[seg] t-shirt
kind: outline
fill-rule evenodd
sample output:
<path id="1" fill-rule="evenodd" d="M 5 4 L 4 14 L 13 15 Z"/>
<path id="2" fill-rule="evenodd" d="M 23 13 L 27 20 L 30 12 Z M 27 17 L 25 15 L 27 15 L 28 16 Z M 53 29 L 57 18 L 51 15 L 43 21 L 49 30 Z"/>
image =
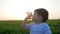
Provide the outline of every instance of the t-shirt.
<path id="1" fill-rule="evenodd" d="M 31 23 L 26 25 L 26 29 L 27 27 L 30 31 L 30 34 L 51 34 L 51 31 L 47 23 L 43 22 L 39 24 Z"/>

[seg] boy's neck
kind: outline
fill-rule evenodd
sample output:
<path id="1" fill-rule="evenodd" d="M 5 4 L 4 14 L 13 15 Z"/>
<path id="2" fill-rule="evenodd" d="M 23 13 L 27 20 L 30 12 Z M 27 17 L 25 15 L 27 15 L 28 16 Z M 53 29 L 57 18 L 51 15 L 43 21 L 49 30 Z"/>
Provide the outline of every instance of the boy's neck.
<path id="1" fill-rule="evenodd" d="M 39 24 L 43 21 L 37 21 L 34 23 Z"/>

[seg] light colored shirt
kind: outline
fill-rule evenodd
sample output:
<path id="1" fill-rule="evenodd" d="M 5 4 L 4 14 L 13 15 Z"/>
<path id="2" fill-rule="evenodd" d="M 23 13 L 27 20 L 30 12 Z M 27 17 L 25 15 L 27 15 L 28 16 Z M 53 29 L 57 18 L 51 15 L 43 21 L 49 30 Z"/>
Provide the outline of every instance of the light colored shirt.
<path id="1" fill-rule="evenodd" d="M 30 30 L 30 34 L 51 34 L 50 28 L 49 28 L 48 24 L 43 22 L 44 23 L 37 24 L 33 23 L 27 24 L 26 28 L 29 28 Z"/>

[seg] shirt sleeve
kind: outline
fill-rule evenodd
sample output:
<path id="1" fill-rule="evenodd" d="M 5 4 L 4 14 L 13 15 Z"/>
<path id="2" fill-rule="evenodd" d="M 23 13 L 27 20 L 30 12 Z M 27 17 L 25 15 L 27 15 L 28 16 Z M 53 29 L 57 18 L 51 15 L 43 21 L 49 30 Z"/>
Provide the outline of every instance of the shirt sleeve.
<path id="1" fill-rule="evenodd" d="M 26 24 L 26 28 L 30 29 L 32 25 L 32 23 L 28 23 L 30 24 Z"/>

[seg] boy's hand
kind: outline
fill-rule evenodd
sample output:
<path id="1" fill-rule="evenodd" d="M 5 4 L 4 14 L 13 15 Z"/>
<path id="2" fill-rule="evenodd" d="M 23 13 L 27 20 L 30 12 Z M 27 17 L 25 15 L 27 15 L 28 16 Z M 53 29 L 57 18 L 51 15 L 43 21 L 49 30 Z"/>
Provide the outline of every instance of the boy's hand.
<path id="1" fill-rule="evenodd" d="M 26 19 L 31 19 L 32 15 L 32 13 L 31 12 L 27 12 L 27 15 Z"/>
<path id="2" fill-rule="evenodd" d="M 30 18 L 32 17 L 28 16 L 24 19 L 32 19 Z"/>
<path id="3" fill-rule="evenodd" d="M 22 27 L 25 28 L 26 28 L 27 20 L 30 19 L 31 19 L 32 15 L 32 13 L 31 12 L 27 12 L 27 17 L 23 20 Z"/>

